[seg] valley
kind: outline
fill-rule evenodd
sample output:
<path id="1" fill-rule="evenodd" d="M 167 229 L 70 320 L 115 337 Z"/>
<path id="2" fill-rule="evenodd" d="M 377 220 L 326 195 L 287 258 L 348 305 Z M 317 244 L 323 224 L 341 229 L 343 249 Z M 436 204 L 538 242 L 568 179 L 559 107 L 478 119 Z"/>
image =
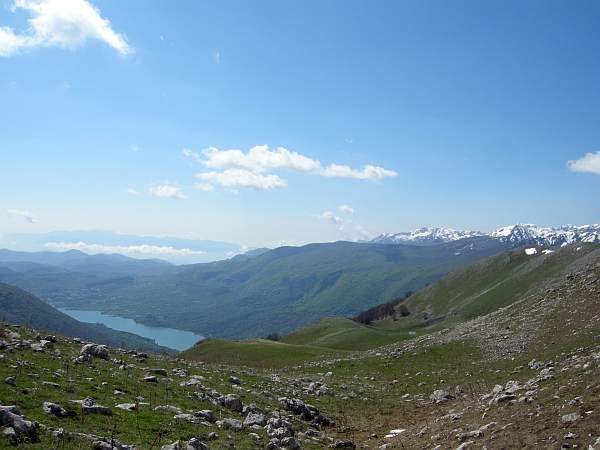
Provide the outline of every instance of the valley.
<path id="1" fill-rule="evenodd" d="M 25 420 L 37 420 L 41 425 L 33 438 L 17 433 L 15 438 L 29 448 L 152 448 L 166 450 L 178 448 L 307 448 L 428 448 L 433 449 L 548 448 L 600 448 L 600 244 L 577 244 L 560 248 L 522 247 L 491 256 L 453 271 L 405 300 L 411 313 L 405 317 L 386 317 L 367 326 L 342 318 L 326 319 L 283 336 L 279 341 L 208 339 L 173 357 L 110 349 L 108 360 L 97 357 L 79 364 L 83 343 L 60 337 L 53 350 L 38 351 L 34 330 L 4 326 L 2 377 L 12 381 L 0 384 L 3 405 L 17 405 Z M 112 411 L 110 416 L 81 413 L 73 402 L 89 397 Z M 67 411 L 64 417 L 43 413 L 42 403 L 51 401 Z"/>
<path id="2" fill-rule="evenodd" d="M 157 267 L 138 267 L 135 259 L 126 264 L 100 266 L 82 262 L 68 270 L 62 267 L 44 266 L 30 269 L 0 268 L 0 282 L 19 286 L 55 306 L 76 309 L 89 309 L 132 319 L 147 326 L 175 328 L 206 336 L 236 339 L 266 336 L 271 333 L 285 334 L 329 316 L 352 317 L 365 309 L 390 300 L 408 291 L 417 291 L 455 269 L 500 251 L 510 246 L 477 246 L 468 240 L 433 246 L 410 246 L 341 242 L 325 244 L 312 244 L 301 247 L 281 247 L 254 257 L 188 266 L 168 266 L 157 275 Z"/>

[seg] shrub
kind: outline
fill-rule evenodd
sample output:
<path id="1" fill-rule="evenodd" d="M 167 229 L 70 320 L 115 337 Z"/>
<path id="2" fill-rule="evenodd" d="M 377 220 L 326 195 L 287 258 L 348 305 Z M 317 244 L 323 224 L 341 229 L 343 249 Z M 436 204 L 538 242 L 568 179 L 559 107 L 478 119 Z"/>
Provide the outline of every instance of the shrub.
<path id="1" fill-rule="evenodd" d="M 277 333 L 270 333 L 265 339 L 273 341 L 279 341 L 281 338 L 281 336 Z"/>

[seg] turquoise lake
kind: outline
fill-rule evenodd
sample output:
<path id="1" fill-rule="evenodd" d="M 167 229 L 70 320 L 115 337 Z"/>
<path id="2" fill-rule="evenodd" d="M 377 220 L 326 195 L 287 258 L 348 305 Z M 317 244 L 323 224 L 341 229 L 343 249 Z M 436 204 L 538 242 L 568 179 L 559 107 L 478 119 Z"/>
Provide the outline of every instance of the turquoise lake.
<path id="1" fill-rule="evenodd" d="M 80 310 L 61 308 L 56 309 L 79 321 L 87 323 L 101 323 L 115 330 L 133 333 L 143 337 L 153 339 L 157 344 L 181 351 L 185 350 L 191 347 L 198 341 L 204 339 L 202 336 L 189 332 L 175 329 L 165 328 L 151 327 L 140 324 L 131 319 L 104 314 L 98 311 Z"/>

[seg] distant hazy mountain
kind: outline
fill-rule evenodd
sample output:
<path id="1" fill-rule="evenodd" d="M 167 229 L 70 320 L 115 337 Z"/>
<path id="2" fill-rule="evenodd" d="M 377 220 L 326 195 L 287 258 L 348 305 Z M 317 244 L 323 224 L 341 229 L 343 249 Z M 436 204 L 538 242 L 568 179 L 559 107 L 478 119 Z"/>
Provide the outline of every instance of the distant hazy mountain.
<path id="1" fill-rule="evenodd" d="M 122 235 L 109 230 L 88 230 L 86 231 L 57 231 L 46 233 L 19 233 L 0 236 L 0 247 L 15 251 L 35 252 L 46 251 L 64 252 L 68 250 L 79 250 L 88 254 L 104 253 L 109 254 L 121 254 L 140 259 L 161 259 L 177 264 L 187 264 L 208 262 L 227 259 L 235 255 L 243 253 L 242 246 L 237 244 L 204 240 L 184 239 L 172 237 L 161 237 L 126 235 Z"/>
<path id="2" fill-rule="evenodd" d="M 108 255 L 104 254 L 91 255 L 75 250 L 64 252 L 17 252 L 5 249 L 0 249 L 0 267 L 7 268 L 15 272 L 26 272 L 35 270 L 40 274 L 53 272 L 58 268 L 74 272 L 104 276 L 158 277 L 163 276 L 169 276 L 184 270 L 186 266 L 177 266 L 166 261 L 156 259 L 146 260 L 131 258 L 117 254 Z"/>
<path id="3" fill-rule="evenodd" d="M 528 244 L 558 246 L 579 242 L 600 242 L 600 223 L 593 225 L 576 226 L 568 225 L 557 228 L 544 228 L 531 224 L 518 224 L 500 228 L 490 233 L 485 233 L 477 231 L 459 231 L 448 228 L 422 228 L 414 231 L 391 234 L 385 233 L 368 242 L 372 243 L 393 244 L 428 245 L 433 245 L 457 241 L 464 239 L 476 237 L 481 238 L 487 238 L 500 244 L 510 243 L 515 247 Z"/>

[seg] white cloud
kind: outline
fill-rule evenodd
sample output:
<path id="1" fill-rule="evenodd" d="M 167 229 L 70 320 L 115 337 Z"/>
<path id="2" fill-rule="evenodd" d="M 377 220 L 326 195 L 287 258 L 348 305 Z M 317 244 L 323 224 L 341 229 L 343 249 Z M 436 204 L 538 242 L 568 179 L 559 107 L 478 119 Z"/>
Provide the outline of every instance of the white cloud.
<path id="1" fill-rule="evenodd" d="M 13 216 L 20 217 L 27 221 L 29 223 L 35 223 L 36 221 L 34 214 L 31 213 L 26 211 L 18 210 L 7 210 L 9 216 Z"/>
<path id="2" fill-rule="evenodd" d="M 202 154 L 208 159 L 204 160 L 199 160 L 205 167 L 217 169 L 224 169 L 235 168 L 244 169 L 254 173 L 262 173 L 277 169 L 280 169 L 302 173 L 310 173 L 319 170 L 320 166 L 319 162 L 293 152 L 289 152 L 287 149 L 280 147 L 275 150 L 270 150 L 266 145 L 253 147 L 245 154 L 239 150 L 232 150 L 220 151 L 213 147 L 203 150 Z"/>
<path id="3" fill-rule="evenodd" d="M 124 191 L 132 195 L 141 195 L 138 191 L 132 188 L 128 188 Z"/>
<path id="4" fill-rule="evenodd" d="M 340 205 L 339 207 L 338 205 L 338 210 L 354 215 L 355 212 L 353 208 L 347 205 Z"/>
<path id="5" fill-rule="evenodd" d="M 378 184 L 383 178 L 397 176 L 397 172 L 379 167 L 367 165 L 358 170 L 342 165 L 333 164 L 325 168 L 318 161 L 280 147 L 275 150 L 270 150 L 267 145 L 253 147 L 246 154 L 239 150 L 227 150 L 221 151 L 213 147 L 206 148 L 200 154 L 188 149 L 183 150 L 184 155 L 192 158 L 205 167 L 222 171 L 220 172 L 215 171 L 197 174 L 198 178 L 225 186 L 231 186 L 246 187 L 254 189 L 275 189 L 287 186 L 287 181 L 276 175 L 263 176 L 262 174 L 277 170 L 284 170 L 298 173 L 329 177 L 339 177 L 369 180 Z"/>
<path id="6" fill-rule="evenodd" d="M 217 52 L 213 52 L 213 56 L 215 60 L 216 64 L 220 64 L 220 59 L 221 55 Z"/>
<path id="7" fill-rule="evenodd" d="M 11 8 L 13 12 L 17 9 L 24 9 L 32 16 L 28 21 L 29 27 L 24 34 L 15 34 L 14 30 L 8 27 L 0 27 L 0 56 L 10 56 L 17 53 L 24 48 L 40 46 L 55 46 L 72 49 L 83 44 L 89 39 L 96 39 L 106 43 L 122 55 L 132 54 L 134 50 L 128 45 L 126 35 L 115 33 L 112 29 L 109 21 L 100 17 L 100 11 L 86 0 L 16 0 Z"/>
<path id="8" fill-rule="evenodd" d="M 137 144 L 133 144 L 131 147 L 131 149 L 133 152 L 137 152 L 139 149 L 138 145 Z"/>
<path id="9" fill-rule="evenodd" d="M 574 172 L 589 172 L 597 174 L 600 174 L 600 151 L 593 153 L 588 153 L 583 157 L 576 160 L 571 160 L 567 162 L 567 165 L 570 170 Z"/>
<path id="10" fill-rule="evenodd" d="M 163 198 L 182 199 L 186 198 L 181 191 L 181 188 L 174 186 L 170 184 L 163 185 L 154 185 L 149 188 L 149 193 L 158 197 Z"/>
<path id="11" fill-rule="evenodd" d="M 180 249 L 175 249 L 169 246 L 165 246 L 161 247 L 149 245 L 129 246 L 110 246 L 99 244 L 89 244 L 82 242 L 77 243 L 49 242 L 43 245 L 49 249 L 64 251 L 73 249 L 92 254 L 101 253 L 141 254 L 144 255 L 171 256 L 185 256 L 205 254 L 201 251 L 194 251 L 188 248 Z"/>
<path id="12" fill-rule="evenodd" d="M 364 166 L 361 170 L 356 170 L 344 165 L 332 164 L 324 170 L 323 175 L 327 177 L 337 177 L 361 179 L 367 180 L 378 183 L 384 178 L 397 176 L 396 172 L 391 170 L 387 170 L 380 167 L 369 165 Z"/>
<path id="13" fill-rule="evenodd" d="M 330 223 L 335 225 L 339 225 L 343 226 L 344 222 L 340 217 L 335 216 L 333 212 L 327 211 L 318 216 L 319 219 L 327 220 Z"/>
<path id="14" fill-rule="evenodd" d="M 194 186 L 197 189 L 206 192 L 210 192 L 214 191 L 215 187 L 211 184 L 207 183 L 195 183 Z"/>
<path id="15" fill-rule="evenodd" d="M 220 172 L 216 172 L 200 173 L 195 175 L 200 179 L 213 184 L 218 184 L 227 187 L 240 187 L 258 190 L 273 190 L 282 188 L 287 186 L 287 181 L 275 175 L 266 175 L 256 174 L 250 171 L 242 169 L 233 168 Z"/>
<path id="16" fill-rule="evenodd" d="M 188 149 L 184 149 L 183 152 L 184 155 L 195 159 L 199 162 L 201 162 L 201 158 L 199 154 L 192 151 L 193 150 Z"/>
<path id="17" fill-rule="evenodd" d="M 327 211 L 315 217 L 319 219 L 328 221 L 331 225 L 335 225 L 345 240 L 354 241 L 361 239 L 370 239 L 372 238 L 371 234 L 365 231 L 359 224 L 352 220 L 345 220 L 337 216 L 332 211 Z M 354 210 L 346 205 L 342 205 L 337 209 L 348 208 L 353 211 Z"/>

